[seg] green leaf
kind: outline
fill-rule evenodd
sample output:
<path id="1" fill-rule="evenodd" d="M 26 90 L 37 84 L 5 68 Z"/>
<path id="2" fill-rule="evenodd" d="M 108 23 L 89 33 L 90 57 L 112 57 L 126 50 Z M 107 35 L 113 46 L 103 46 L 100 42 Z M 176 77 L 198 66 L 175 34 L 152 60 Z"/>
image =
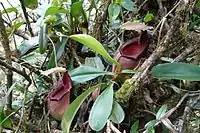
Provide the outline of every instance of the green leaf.
<path id="1" fill-rule="evenodd" d="M 62 119 L 61 126 L 63 132 L 66 133 L 70 133 L 70 127 L 73 119 L 79 108 L 83 102 L 96 88 L 99 88 L 106 85 L 104 84 L 99 84 L 97 85 L 96 85 L 88 89 L 74 100 L 68 107 L 65 111 L 64 115 Z"/>
<path id="2" fill-rule="evenodd" d="M 111 3 L 108 8 L 109 18 L 111 22 L 115 20 L 119 15 L 121 10 L 121 6 L 119 4 Z"/>
<path id="3" fill-rule="evenodd" d="M 33 51 L 38 48 L 38 44 L 37 46 L 38 41 L 38 37 L 35 37 L 29 40 L 24 40 L 17 48 L 17 49 L 21 56 L 23 56 Z"/>
<path id="4" fill-rule="evenodd" d="M 56 60 L 55 59 L 55 55 L 54 50 L 52 51 L 50 59 L 48 65 L 48 69 L 52 68 L 56 66 L 56 62 L 54 62 L 58 60 L 59 60 L 62 55 L 62 54 L 64 51 L 65 46 L 67 42 L 67 39 L 66 38 L 62 38 L 61 43 L 59 40 L 58 45 L 57 43 L 55 50 L 56 48 Z"/>
<path id="5" fill-rule="evenodd" d="M 151 127 L 154 127 L 155 125 L 158 121 L 159 120 L 153 120 L 149 121 L 149 122 L 145 124 L 145 129 L 147 129 Z"/>
<path id="6" fill-rule="evenodd" d="M 200 7 L 200 0 L 199 0 L 196 2 L 196 5 L 199 9 Z"/>
<path id="7" fill-rule="evenodd" d="M 148 12 L 144 18 L 143 21 L 145 22 L 149 22 L 153 20 L 153 16 L 154 17 L 152 13 L 149 13 L 149 10 Z"/>
<path id="8" fill-rule="evenodd" d="M 130 133 L 140 133 L 138 132 L 139 124 L 139 120 L 138 120 L 136 121 L 135 121 L 131 127 L 131 129 Z"/>
<path id="9" fill-rule="evenodd" d="M 112 63 L 113 63 L 119 67 L 120 67 L 120 65 L 116 60 L 112 58 L 104 48 L 101 43 L 91 36 L 90 35 L 82 34 L 78 34 L 74 35 L 68 36 L 72 39 L 79 42 L 80 43 L 81 43 L 90 48 L 96 52 L 101 55 L 106 59 Z"/>
<path id="10" fill-rule="evenodd" d="M 103 71 L 105 68 L 100 57 L 98 56 L 94 57 L 86 57 L 85 60 L 85 64 L 83 65 L 87 66 L 90 66 L 98 69 Z"/>
<path id="11" fill-rule="evenodd" d="M 9 128 L 11 129 L 12 128 L 12 124 L 10 119 L 3 120 L 7 117 L 4 115 L 4 113 L 2 109 L 0 111 L 0 127 Z"/>
<path id="12" fill-rule="evenodd" d="M 50 15 L 54 15 L 60 13 L 69 14 L 69 11 L 63 8 L 59 7 L 49 7 L 46 11 L 45 16 Z"/>
<path id="13" fill-rule="evenodd" d="M 6 9 L 2 11 L 2 14 L 6 13 L 17 12 L 18 11 L 17 8 L 13 7 L 9 8 L 6 8 Z"/>
<path id="14" fill-rule="evenodd" d="M 77 68 L 72 70 L 70 73 L 71 78 L 73 82 L 74 83 L 72 84 L 83 83 L 87 81 L 91 80 L 99 76 L 106 75 L 115 75 L 111 72 L 109 72 L 103 71 L 99 69 L 93 67 L 87 66 L 81 66 Z"/>
<path id="15" fill-rule="evenodd" d="M 38 7 L 38 0 L 23 0 L 24 2 L 25 7 L 32 9 L 34 9 Z"/>
<path id="16" fill-rule="evenodd" d="M 122 4 L 121 2 L 122 7 L 129 11 L 134 11 L 135 13 L 136 9 L 137 11 L 135 3 L 131 0 L 123 0 Z"/>
<path id="17" fill-rule="evenodd" d="M 47 47 L 48 37 L 47 39 L 48 29 L 47 24 L 43 24 L 40 28 L 39 37 L 39 41 L 38 39 L 40 53 L 42 54 L 46 51 Z"/>
<path id="18" fill-rule="evenodd" d="M 92 129 L 96 131 L 100 131 L 105 125 L 107 121 L 109 116 L 110 116 L 112 110 L 113 100 L 113 84 L 111 84 L 108 88 L 104 90 L 101 94 L 96 100 L 93 105 L 89 116 L 89 124 Z"/>
<path id="19" fill-rule="evenodd" d="M 64 51 L 65 47 L 66 44 L 68 39 L 64 38 L 62 38 L 62 40 L 58 42 L 58 44 L 56 46 L 56 55 L 58 61 L 62 55 Z"/>
<path id="20" fill-rule="evenodd" d="M 195 81 L 199 81 L 200 79 L 200 67 L 197 65 L 190 64 L 184 63 L 167 63 L 165 64 L 161 64 L 154 67 L 153 67 L 152 71 L 152 75 L 156 78 L 161 79 L 173 79 L 184 80 Z"/>
<path id="21" fill-rule="evenodd" d="M 124 120 L 125 116 L 125 114 L 122 107 L 115 101 L 114 101 L 111 114 L 109 118 L 111 121 L 117 124 L 119 124 Z"/>
<path id="22" fill-rule="evenodd" d="M 114 0 L 113 2 L 120 5 L 124 0 Z"/>
<path id="23" fill-rule="evenodd" d="M 76 2 L 72 4 L 71 9 L 71 13 L 72 17 L 76 18 L 77 20 L 81 15 L 83 11 L 84 11 L 82 6 L 83 2 L 84 1 L 78 1 L 80 2 Z"/>
<path id="24" fill-rule="evenodd" d="M 16 23 L 12 26 L 16 29 L 18 29 L 22 24 L 23 26 L 24 22 L 19 22 L 17 23 Z"/>
<path id="25" fill-rule="evenodd" d="M 121 73 L 124 74 L 133 74 L 137 73 L 137 70 L 122 70 Z"/>
<path id="26" fill-rule="evenodd" d="M 154 127 L 150 127 L 147 129 L 147 133 L 155 133 L 155 131 Z"/>
<path id="27" fill-rule="evenodd" d="M 156 115 L 156 119 L 158 120 L 162 119 L 162 118 L 165 114 L 167 110 L 167 105 L 166 104 L 162 106 L 158 111 Z"/>
<path id="28" fill-rule="evenodd" d="M 48 66 L 47 67 L 48 69 L 56 67 L 55 56 L 54 49 L 51 54 L 51 56 L 49 60 Z M 56 61 L 57 61 L 57 60 L 56 59 Z"/>

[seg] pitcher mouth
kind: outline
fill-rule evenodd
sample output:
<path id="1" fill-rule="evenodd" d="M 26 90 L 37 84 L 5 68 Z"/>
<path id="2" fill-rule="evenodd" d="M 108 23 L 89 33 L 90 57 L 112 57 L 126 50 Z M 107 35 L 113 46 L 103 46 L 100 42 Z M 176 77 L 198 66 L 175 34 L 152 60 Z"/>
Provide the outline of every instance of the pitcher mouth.
<path id="1" fill-rule="evenodd" d="M 136 60 L 140 57 L 141 57 L 148 45 L 148 33 L 144 31 L 142 31 L 141 35 L 138 37 L 131 40 L 130 40 L 120 47 L 119 51 L 122 57 L 123 57 Z"/>
<path id="2" fill-rule="evenodd" d="M 122 46 L 121 47 L 119 50 L 122 57 L 128 58 L 136 60 L 140 57 L 145 50 L 147 46 L 147 44 L 141 44 L 137 42 L 139 41 L 135 39 L 135 40 L 130 43 L 125 44 Z"/>
<path id="3" fill-rule="evenodd" d="M 68 73 L 66 72 L 65 72 L 62 78 L 62 79 L 59 80 L 56 87 L 55 86 L 54 90 L 51 91 L 48 97 L 50 100 L 54 101 L 58 101 L 62 99 L 68 92 L 69 94 L 72 87 L 72 82 L 70 77 Z"/>

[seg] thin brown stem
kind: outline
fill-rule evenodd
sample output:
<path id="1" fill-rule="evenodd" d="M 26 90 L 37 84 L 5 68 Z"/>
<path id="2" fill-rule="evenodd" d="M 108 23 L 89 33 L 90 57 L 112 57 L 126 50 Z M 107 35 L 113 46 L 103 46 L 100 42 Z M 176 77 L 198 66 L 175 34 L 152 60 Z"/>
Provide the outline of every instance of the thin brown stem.
<path id="1" fill-rule="evenodd" d="M 23 0 L 19 0 L 21 4 L 21 5 L 24 15 L 27 25 L 29 31 L 31 35 L 32 38 L 34 35 L 34 34 L 32 30 L 28 16 L 28 14 L 25 7 L 24 2 Z"/>

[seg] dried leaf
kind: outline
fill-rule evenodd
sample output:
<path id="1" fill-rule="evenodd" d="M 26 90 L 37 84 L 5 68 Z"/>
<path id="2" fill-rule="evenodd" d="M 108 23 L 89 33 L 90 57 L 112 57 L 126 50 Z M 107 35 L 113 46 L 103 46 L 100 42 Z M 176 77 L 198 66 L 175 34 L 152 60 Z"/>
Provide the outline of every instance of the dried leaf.
<path id="1" fill-rule="evenodd" d="M 171 132 L 176 133 L 176 129 L 175 131 L 174 126 L 168 118 L 163 118 L 165 119 L 161 119 L 161 121 Z"/>
<path id="2" fill-rule="evenodd" d="M 52 68 L 45 71 L 42 71 L 41 74 L 48 76 L 50 74 L 55 73 L 66 72 L 66 69 L 62 67 L 54 67 L 56 68 Z"/>
<path id="3" fill-rule="evenodd" d="M 129 21 L 121 25 L 121 29 L 122 28 L 126 30 L 133 30 L 138 31 L 152 29 L 153 27 L 145 25 L 144 23 L 136 22 L 131 22 Z"/>

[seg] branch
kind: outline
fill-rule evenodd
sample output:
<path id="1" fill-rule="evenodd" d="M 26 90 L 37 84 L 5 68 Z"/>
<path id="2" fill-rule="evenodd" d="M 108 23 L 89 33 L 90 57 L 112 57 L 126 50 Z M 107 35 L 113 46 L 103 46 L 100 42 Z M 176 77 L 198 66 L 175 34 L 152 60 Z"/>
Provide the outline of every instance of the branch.
<path id="1" fill-rule="evenodd" d="M 20 59 L 14 58 L 12 58 L 12 62 L 13 61 L 19 64 L 27 69 L 32 72 L 33 72 L 38 75 L 41 75 L 40 69 L 42 68 L 35 66 L 34 66 L 31 64 L 19 58 Z M 43 77 L 48 83 L 52 83 L 52 79 L 47 76 L 43 75 Z M 0 57 L 0 60 L 3 60 L 1 61 L 2 63 L 4 59 L 5 61 L 5 58 L 4 57 Z"/>
<path id="2" fill-rule="evenodd" d="M 19 0 L 21 4 L 21 5 L 24 15 L 28 28 L 28 29 L 30 33 L 32 38 L 34 35 L 34 34 L 32 30 L 28 16 L 28 12 L 27 14 L 25 6 L 24 3 L 24 1 L 23 0 Z"/>
<path id="3" fill-rule="evenodd" d="M 9 45 L 9 41 L 8 37 L 4 23 L 1 12 L 0 10 L 0 39 L 2 42 L 3 48 L 5 52 L 5 59 L 7 63 L 11 66 L 12 66 L 11 53 L 10 55 L 11 51 Z M 13 78 L 12 79 L 13 74 L 11 70 L 8 70 L 6 75 L 7 77 L 7 89 L 8 91 L 11 86 L 12 86 Z M 12 91 L 8 97 L 6 105 L 8 109 L 11 109 L 12 105 L 11 106 L 12 102 Z"/>
<path id="4" fill-rule="evenodd" d="M 4 66 L 4 67 L 17 73 L 24 77 L 27 81 L 31 83 L 31 79 L 30 78 L 27 74 L 22 71 L 19 70 L 12 66 L 1 60 L 0 61 L 0 65 Z"/>

